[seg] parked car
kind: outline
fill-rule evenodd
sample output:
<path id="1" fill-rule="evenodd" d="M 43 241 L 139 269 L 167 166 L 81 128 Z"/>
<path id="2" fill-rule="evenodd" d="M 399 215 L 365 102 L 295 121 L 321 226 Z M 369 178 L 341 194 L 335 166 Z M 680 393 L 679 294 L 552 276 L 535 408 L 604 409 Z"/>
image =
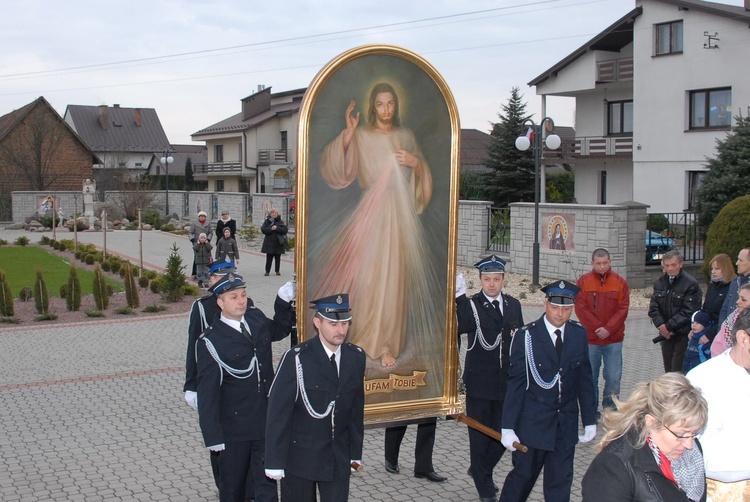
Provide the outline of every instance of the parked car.
<path id="1" fill-rule="evenodd" d="M 646 230 L 645 246 L 646 252 L 646 265 L 659 264 L 664 253 L 673 249 L 675 243 L 675 239 L 667 235 L 662 235 L 661 233 L 648 230 Z"/>

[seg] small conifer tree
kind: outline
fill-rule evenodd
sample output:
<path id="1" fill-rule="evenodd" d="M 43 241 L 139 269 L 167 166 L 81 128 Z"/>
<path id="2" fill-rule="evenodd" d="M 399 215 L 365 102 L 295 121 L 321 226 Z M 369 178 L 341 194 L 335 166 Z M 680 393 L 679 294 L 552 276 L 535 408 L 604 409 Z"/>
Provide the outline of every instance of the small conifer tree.
<path id="1" fill-rule="evenodd" d="M 184 296 L 184 287 L 187 283 L 184 273 L 186 266 L 182 264 L 182 260 L 178 252 L 179 249 L 174 242 L 169 256 L 164 277 L 164 285 L 161 291 L 162 295 L 167 301 L 174 302 L 180 301 Z"/>
<path id="2" fill-rule="evenodd" d="M 10 285 L 6 278 L 4 270 L 0 270 L 0 316 L 7 317 L 12 317 L 14 314 L 14 299 Z"/>
<path id="3" fill-rule="evenodd" d="M 132 273 L 132 269 L 130 263 L 126 263 L 124 270 L 124 284 L 126 296 L 126 300 L 129 307 L 134 309 L 139 307 L 139 294 L 135 279 Z"/>
<path id="4" fill-rule="evenodd" d="M 36 309 L 39 314 L 46 315 L 49 309 L 49 295 L 47 287 L 41 268 L 36 268 L 36 276 L 34 284 L 33 293 Z"/>
<path id="5" fill-rule="evenodd" d="M 66 298 L 66 303 L 68 311 L 77 311 L 80 309 L 81 301 L 81 290 L 80 281 L 77 274 L 77 270 L 75 266 L 71 265 L 67 284 L 68 286 L 68 290 Z"/>
<path id="6" fill-rule="evenodd" d="M 107 309 L 109 301 L 105 279 L 100 264 L 96 263 L 94 271 L 93 286 L 93 291 L 96 308 L 101 311 Z"/>

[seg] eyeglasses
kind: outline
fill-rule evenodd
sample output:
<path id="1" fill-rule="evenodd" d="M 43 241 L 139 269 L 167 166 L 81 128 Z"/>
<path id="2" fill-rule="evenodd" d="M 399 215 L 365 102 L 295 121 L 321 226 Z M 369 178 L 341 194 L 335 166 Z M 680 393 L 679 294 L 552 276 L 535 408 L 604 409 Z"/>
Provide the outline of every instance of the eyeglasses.
<path id="1" fill-rule="evenodd" d="M 704 432 L 701 430 L 694 433 L 689 433 L 677 434 L 664 424 L 662 423 L 663 427 L 667 430 L 676 438 L 681 440 L 690 439 L 694 439 L 702 434 Z"/>

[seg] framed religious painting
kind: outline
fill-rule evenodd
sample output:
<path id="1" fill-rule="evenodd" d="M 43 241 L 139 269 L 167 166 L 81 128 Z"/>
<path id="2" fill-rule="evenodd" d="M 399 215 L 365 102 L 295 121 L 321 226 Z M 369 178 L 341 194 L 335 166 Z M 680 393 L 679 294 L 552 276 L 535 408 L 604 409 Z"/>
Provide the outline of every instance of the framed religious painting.
<path id="1" fill-rule="evenodd" d="M 459 114 L 449 88 L 435 68 L 417 54 L 398 47 L 375 45 L 355 48 L 335 58 L 322 69 L 306 91 L 300 111 L 298 142 L 296 261 L 298 284 L 298 325 L 300 340 L 315 336 L 309 301 L 340 293 L 348 293 L 353 315 L 347 339 L 363 349 L 367 356 L 365 390 L 367 423 L 377 423 L 456 413 L 461 409 L 457 393 L 458 366 L 454 296 L 459 169 Z"/>

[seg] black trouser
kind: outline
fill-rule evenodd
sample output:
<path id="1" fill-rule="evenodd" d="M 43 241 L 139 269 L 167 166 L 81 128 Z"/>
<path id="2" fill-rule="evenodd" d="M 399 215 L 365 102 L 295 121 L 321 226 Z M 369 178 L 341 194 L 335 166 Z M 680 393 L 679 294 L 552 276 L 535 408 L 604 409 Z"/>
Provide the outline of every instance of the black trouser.
<path id="1" fill-rule="evenodd" d="M 277 254 L 267 253 L 266 258 L 265 272 L 270 273 L 272 261 L 275 259 L 275 272 L 278 273 L 280 272 L 280 259 L 281 255 Z"/>
<path id="2" fill-rule="evenodd" d="M 348 500 L 350 479 L 350 474 L 348 471 L 347 474 L 338 478 L 334 474 L 334 479 L 330 481 L 319 481 L 309 480 L 287 472 L 281 482 L 281 502 L 316 502 L 316 487 L 320 492 L 320 502 L 345 502 Z"/>
<path id="3" fill-rule="evenodd" d="M 501 442 L 469 427 L 470 463 L 474 482 L 480 498 L 490 498 L 495 496 L 493 476 L 493 471 L 505 451 L 504 447 Z M 466 412 L 467 416 L 476 420 L 490 428 L 499 432 L 501 428 L 503 401 L 485 399 L 467 396 L 466 401 Z"/>
<path id="4" fill-rule="evenodd" d="M 218 459 L 220 482 L 220 502 L 245 502 L 246 498 L 248 472 L 252 470 L 255 489 L 255 501 L 260 502 L 278 502 L 276 482 L 265 476 L 264 465 L 265 444 L 264 440 L 225 442 L 225 450 L 219 452 Z"/>
<path id="5" fill-rule="evenodd" d="M 688 341 L 686 335 L 673 335 L 670 339 L 660 342 L 662 353 L 665 372 L 682 372 L 684 358 L 687 348 Z"/>
<path id="6" fill-rule="evenodd" d="M 218 459 L 219 457 L 219 452 L 210 451 L 210 457 L 211 465 L 215 483 L 220 492 L 220 480 Z M 247 474 L 246 490 L 245 495 L 246 500 L 253 500 L 255 497 L 255 492 L 254 481 L 251 467 Z"/>
<path id="7" fill-rule="evenodd" d="M 414 473 L 425 474 L 433 472 L 432 456 L 435 438 L 436 428 L 436 418 L 432 421 L 427 423 L 422 423 L 418 425 L 415 449 L 415 458 Z M 385 460 L 392 464 L 397 464 L 402 440 L 405 434 L 407 426 L 399 426 L 386 428 L 385 437 Z"/>

